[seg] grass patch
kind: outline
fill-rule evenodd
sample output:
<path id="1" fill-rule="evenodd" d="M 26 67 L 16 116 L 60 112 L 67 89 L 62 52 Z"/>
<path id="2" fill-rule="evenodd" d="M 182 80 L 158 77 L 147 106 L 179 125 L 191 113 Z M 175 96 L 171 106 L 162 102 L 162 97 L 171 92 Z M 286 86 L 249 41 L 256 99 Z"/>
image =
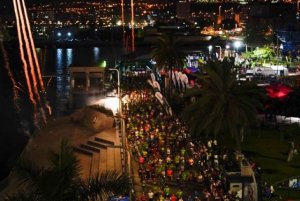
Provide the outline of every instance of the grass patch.
<path id="1" fill-rule="evenodd" d="M 285 127 L 284 129 L 280 129 L 265 127 L 260 128 L 255 128 L 248 130 L 245 134 L 245 139 L 242 145 L 243 152 L 246 157 L 251 158 L 256 162 L 256 164 L 262 168 L 262 180 L 267 182 L 271 184 L 296 176 L 300 176 L 300 154 L 296 155 L 291 162 L 287 162 L 287 158 L 291 140 L 286 130 L 289 130 Z M 278 190 L 277 193 L 278 194 L 285 199 L 287 198 L 291 199 L 300 198 L 300 190 Z M 231 136 L 225 136 L 219 140 L 221 145 L 226 146 L 230 148 L 235 148 L 235 142 Z M 300 137 L 299 139 L 300 131 L 298 136 L 296 136 L 295 145 L 298 151 L 300 147 Z"/>
<path id="2" fill-rule="evenodd" d="M 294 190 L 278 189 L 277 191 L 276 189 L 276 194 L 281 196 L 278 197 L 281 197 L 281 200 L 293 200 L 291 199 L 297 200 L 295 199 L 299 200 L 300 198 L 300 190 Z"/>

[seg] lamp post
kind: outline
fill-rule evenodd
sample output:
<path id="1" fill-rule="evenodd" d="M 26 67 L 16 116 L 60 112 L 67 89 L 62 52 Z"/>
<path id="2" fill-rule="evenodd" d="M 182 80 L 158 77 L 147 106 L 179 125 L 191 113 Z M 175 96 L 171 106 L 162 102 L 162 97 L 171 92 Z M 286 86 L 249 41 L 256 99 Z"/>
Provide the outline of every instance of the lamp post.
<path id="1" fill-rule="evenodd" d="M 219 48 L 219 60 L 223 59 L 222 58 L 222 47 L 220 46 L 214 46 L 218 48 Z"/>
<path id="2" fill-rule="evenodd" d="M 211 56 L 213 46 L 211 45 L 209 45 L 208 47 L 209 55 L 209 59 Z"/>
<path id="3" fill-rule="evenodd" d="M 242 46 L 242 42 L 238 40 L 233 43 L 235 44 L 233 44 L 236 49 L 237 55 L 238 53 L 238 51 L 241 46 Z"/>

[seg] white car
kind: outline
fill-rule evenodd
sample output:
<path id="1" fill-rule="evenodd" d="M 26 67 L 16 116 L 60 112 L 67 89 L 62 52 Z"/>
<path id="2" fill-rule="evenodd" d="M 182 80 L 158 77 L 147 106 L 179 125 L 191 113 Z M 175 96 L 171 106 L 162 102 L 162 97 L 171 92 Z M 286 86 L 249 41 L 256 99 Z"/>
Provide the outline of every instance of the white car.
<path id="1" fill-rule="evenodd" d="M 248 69 L 246 72 L 246 78 L 253 78 L 254 74 L 254 70 L 252 69 Z"/>
<path id="2" fill-rule="evenodd" d="M 261 67 L 263 68 L 258 67 L 256 68 L 254 68 L 255 74 L 256 75 L 262 75 L 267 77 L 270 76 L 276 76 L 276 71 L 271 68 Z"/>

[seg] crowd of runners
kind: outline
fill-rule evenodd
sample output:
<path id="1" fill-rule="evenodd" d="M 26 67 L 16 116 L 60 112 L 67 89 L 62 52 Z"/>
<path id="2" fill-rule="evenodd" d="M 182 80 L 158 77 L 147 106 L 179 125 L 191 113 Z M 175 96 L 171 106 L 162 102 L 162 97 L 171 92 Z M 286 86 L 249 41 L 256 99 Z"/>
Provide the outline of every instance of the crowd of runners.
<path id="1" fill-rule="evenodd" d="M 131 90 L 127 93 L 127 101 L 123 108 L 126 119 L 126 131 L 128 138 L 128 143 L 133 155 L 133 159 L 140 165 L 138 170 L 143 190 L 143 194 L 136 199 L 141 201 L 152 200 L 166 201 L 187 200 L 222 200 L 226 201 L 233 200 L 237 200 L 237 194 L 229 191 L 227 183 L 226 172 L 231 171 L 239 171 L 239 164 L 233 151 L 225 148 L 220 148 L 216 139 L 195 140 L 190 137 L 188 129 L 180 119 L 174 115 L 172 116 L 167 114 L 164 107 L 159 102 L 153 94 L 153 90 L 149 89 Z"/>

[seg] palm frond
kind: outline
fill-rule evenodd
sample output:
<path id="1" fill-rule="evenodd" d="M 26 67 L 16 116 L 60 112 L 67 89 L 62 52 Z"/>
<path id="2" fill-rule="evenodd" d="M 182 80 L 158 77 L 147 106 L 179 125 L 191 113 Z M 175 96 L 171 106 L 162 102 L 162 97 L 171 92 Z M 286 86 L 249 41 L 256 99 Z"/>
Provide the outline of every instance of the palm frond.
<path id="1" fill-rule="evenodd" d="M 261 102 L 263 95 L 262 91 L 255 86 L 250 84 L 245 84 L 241 85 L 237 82 L 232 63 L 224 61 L 226 62 L 210 62 L 203 68 L 207 73 L 201 89 L 197 89 L 199 92 L 192 92 L 191 95 L 200 95 L 196 100 L 196 102 L 192 103 L 185 108 L 184 109 L 182 115 L 184 120 L 188 122 L 193 132 L 204 133 L 215 136 L 219 134 L 228 132 L 232 134 L 237 140 L 240 139 L 240 129 L 252 123 L 256 118 L 258 108 L 262 108 Z M 237 147 L 240 147 L 240 142 L 237 142 Z"/>
<path id="2" fill-rule="evenodd" d="M 84 197 L 88 197 L 92 199 L 93 200 L 107 200 L 108 197 L 114 195 L 119 195 L 126 194 L 129 192 L 131 185 L 130 179 L 128 175 L 126 174 L 121 174 L 115 171 L 108 171 L 104 173 L 103 173 L 93 176 L 87 182 L 82 182 L 81 185 L 81 198 L 84 199 Z"/>
<path id="3" fill-rule="evenodd" d="M 39 167 L 28 160 L 21 157 L 14 167 L 14 171 L 16 171 L 19 181 L 21 186 L 30 186 L 30 188 L 37 188 L 37 185 L 36 185 L 41 175 L 42 175 L 45 170 L 43 168 Z"/>
<path id="4" fill-rule="evenodd" d="M 8 195 L 5 199 L 4 197 L 4 201 L 46 201 L 44 200 L 38 195 L 30 191 L 20 191 L 15 194 L 11 195 Z"/>

